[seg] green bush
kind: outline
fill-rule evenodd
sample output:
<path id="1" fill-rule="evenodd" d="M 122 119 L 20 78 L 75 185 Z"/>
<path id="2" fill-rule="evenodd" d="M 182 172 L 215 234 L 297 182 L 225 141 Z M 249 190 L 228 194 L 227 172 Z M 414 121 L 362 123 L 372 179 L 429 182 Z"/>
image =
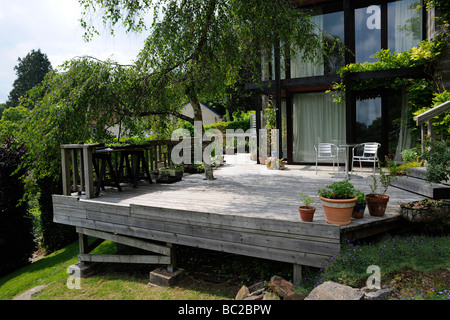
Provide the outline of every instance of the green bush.
<path id="1" fill-rule="evenodd" d="M 426 180 L 431 183 L 439 183 L 450 179 L 450 149 L 445 141 L 432 141 L 430 144 L 430 149 L 425 151 L 422 155 L 423 159 L 427 161 L 427 165 Z"/>
<path id="2" fill-rule="evenodd" d="M 55 181 L 49 177 L 38 179 L 38 184 L 40 191 L 38 200 L 41 213 L 42 243 L 47 252 L 53 252 L 71 243 L 77 239 L 77 235 L 75 231 L 74 227 L 53 222 L 53 213 L 52 194 L 62 194 L 62 183 L 59 181 Z"/>
<path id="3" fill-rule="evenodd" d="M 23 147 L 16 147 L 8 142 L 0 149 L 0 262 L 0 275 L 8 273 L 28 263 L 34 249 L 32 216 L 29 212 L 26 201 L 21 201 L 24 194 L 24 185 L 20 178 L 25 168 L 20 168 L 21 164 L 21 159 L 25 151 Z"/>

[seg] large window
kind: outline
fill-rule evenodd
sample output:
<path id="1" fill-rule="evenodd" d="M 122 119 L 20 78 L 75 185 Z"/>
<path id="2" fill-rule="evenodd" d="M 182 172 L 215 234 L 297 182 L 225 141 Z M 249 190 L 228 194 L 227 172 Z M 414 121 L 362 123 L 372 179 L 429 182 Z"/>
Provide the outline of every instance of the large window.
<path id="1" fill-rule="evenodd" d="M 325 56 L 319 48 L 313 62 L 308 60 L 304 61 L 301 51 L 291 58 L 291 78 L 295 78 L 313 76 L 317 76 L 335 73 L 338 69 L 344 65 L 344 58 L 339 46 L 334 46 L 335 49 L 331 55 Z M 322 37 L 324 46 L 328 46 L 332 45 L 333 38 L 339 39 L 343 47 L 344 41 L 344 16 L 343 11 L 328 13 L 322 13 L 321 10 L 316 10 L 320 12 L 312 17 L 312 21 L 316 27 L 317 34 L 324 30 L 324 36 Z"/>
<path id="2" fill-rule="evenodd" d="M 386 6 L 375 4 L 365 7 L 355 9 L 355 62 L 373 62 L 375 53 L 379 51 L 383 48 L 388 48 L 392 51 L 402 52 L 410 49 L 422 40 L 422 11 L 421 0 L 400 0 L 398 1 L 388 2 Z M 383 16 L 387 17 L 387 25 L 382 24 Z M 387 35 L 387 39 L 383 41 L 383 29 Z"/>
<path id="3" fill-rule="evenodd" d="M 345 120 L 345 104 L 336 104 L 330 94 L 322 92 L 318 93 L 312 93 L 298 94 L 294 95 L 293 100 L 293 162 L 315 162 L 315 152 L 314 145 L 322 142 L 326 142 L 338 144 L 345 142 L 345 135 L 346 131 Z"/>
<path id="4" fill-rule="evenodd" d="M 381 49 L 381 6 L 377 5 L 370 5 L 372 6 L 355 9 L 355 62 L 373 62 L 372 56 Z"/>
<path id="5" fill-rule="evenodd" d="M 388 3 L 388 47 L 393 51 L 401 52 L 409 50 L 422 40 L 422 17 L 421 0 L 403 0 Z"/>

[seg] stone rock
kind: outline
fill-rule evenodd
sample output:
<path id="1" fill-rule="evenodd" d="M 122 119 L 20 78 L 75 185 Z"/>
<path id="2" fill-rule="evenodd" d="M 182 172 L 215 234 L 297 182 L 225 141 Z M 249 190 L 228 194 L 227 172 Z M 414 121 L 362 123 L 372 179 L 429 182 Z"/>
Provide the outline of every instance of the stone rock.
<path id="1" fill-rule="evenodd" d="M 253 293 L 255 291 L 260 290 L 265 288 L 267 284 L 267 281 L 260 281 L 248 287 L 249 291 Z"/>
<path id="2" fill-rule="evenodd" d="M 291 283 L 281 277 L 277 276 L 273 276 L 268 284 L 268 288 L 274 293 L 283 298 L 290 296 L 295 293 L 295 286 Z"/>
<path id="3" fill-rule="evenodd" d="M 246 298 L 247 298 L 250 293 L 250 292 L 247 286 L 243 285 L 236 295 L 235 300 L 242 300 Z"/>
<path id="4" fill-rule="evenodd" d="M 364 293 L 364 299 L 367 300 L 387 300 L 389 295 L 393 293 L 393 289 L 392 288 L 378 289 L 370 289 L 366 287 L 365 287 L 360 290 Z"/>
<path id="5" fill-rule="evenodd" d="M 284 297 L 283 300 L 304 300 L 306 298 L 306 294 L 302 293 L 297 293 L 295 292 L 292 294 Z"/>
<path id="6" fill-rule="evenodd" d="M 281 300 L 279 296 L 279 295 L 275 294 L 277 293 L 271 292 L 265 292 L 263 296 L 263 299 L 261 300 Z"/>
<path id="7" fill-rule="evenodd" d="M 250 301 L 262 300 L 264 296 L 264 294 L 262 293 L 258 295 L 251 294 L 253 295 L 250 295 L 243 299 L 243 300 Z"/>
<path id="8" fill-rule="evenodd" d="M 304 300 L 362 300 L 364 296 L 364 292 L 362 290 L 353 288 L 349 286 L 347 286 L 330 281 L 327 281 L 313 289 L 309 295 Z"/>

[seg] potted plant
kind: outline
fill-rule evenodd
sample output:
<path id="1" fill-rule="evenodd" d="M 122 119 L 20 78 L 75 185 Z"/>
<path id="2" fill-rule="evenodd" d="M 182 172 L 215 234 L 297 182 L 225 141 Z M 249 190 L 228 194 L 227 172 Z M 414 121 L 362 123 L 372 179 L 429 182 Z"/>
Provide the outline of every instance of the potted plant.
<path id="1" fill-rule="evenodd" d="M 160 168 L 159 171 L 158 178 L 155 180 L 159 183 L 171 183 L 179 181 L 183 180 L 182 179 L 183 173 L 184 171 L 182 167 L 173 167 L 171 168 Z"/>
<path id="2" fill-rule="evenodd" d="M 182 177 L 184 172 L 183 167 L 179 166 L 175 166 L 168 169 L 168 171 L 169 175 L 175 177 Z"/>
<path id="3" fill-rule="evenodd" d="M 450 216 L 450 202 L 443 200 L 435 200 L 427 198 L 419 201 L 415 201 L 403 203 L 400 203 L 400 215 L 405 219 L 411 222 L 417 223 L 424 222 L 424 223 L 431 222 L 435 222 L 442 221 L 446 219 Z"/>
<path id="4" fill-rule="evenodd" d="M 363 218 L 364 213 L 366 206 L 366 201 L 365 196 L 363 192 L 359 190 L 356 190 L 356 195 L 358 198 L 354 207 L 352 214 L 352 218 L 360 219 Z"/>
<path id="5" fill-rule="evenodd" d="M 265 163 L 266 163 L 267 170 L 268 169 L 275 169 L 276 167 L 277 159 L 274 157 L 270 157 L 268 158 L 267 158 Z"/>
<path id="6" fill-rule="evenodd" d="M 377 177 L 373 174 L 372 179 L 373 183 L 370 185 L 371 193 L 365 195 L 366 200 L 368 209 L 370 215 L 380 217 L 384 216 L 389 198 L 389 196 L 385 194 L 387 190 L 390 185 L 396 178 L 396 173 L 388 174 L 379 166 L 379 172 L 381 188 L 381 192 L 377 193 L 379 187 Z"/>
<path id="7" fill-rule="evenodd" d="M 285 168 L 285 166 L 287 162 L 284 158 L 282 158 L 278 160 L 279 170 L 284 170 Z"/>
<path id="8" fill-rule="evenodd" d="M 356 191 L 353 185 L 347 179 L 342 181 L 339 181 L 318 190 L 318 194 L 323 206 L 327 223 L 341 225 L 345 225 L 350 223 L 353 209 L 358 198 L 356 195 Z"/>
<path id="9" fill-rule="evenodd" d="M 302 221 L 307 222 L 312 222 L 313 220 L 314 215 L 316 208 L 311 204 L 314 204 L 314 200 L 309 197 L 308 195 L 304 194 L 299 194 L 303 203 L 303 206 L 299 206 L 298 208 L 300 215 Z"/>

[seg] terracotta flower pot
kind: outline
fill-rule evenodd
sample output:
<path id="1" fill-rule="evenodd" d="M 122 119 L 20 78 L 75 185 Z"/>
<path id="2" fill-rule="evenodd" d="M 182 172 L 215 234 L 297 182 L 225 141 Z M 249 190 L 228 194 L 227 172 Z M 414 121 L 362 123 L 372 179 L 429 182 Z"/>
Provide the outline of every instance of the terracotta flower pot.
<path id="1" fill-rule="evenodd" d="M 307 222 L 312 222 L 316 208 L 315 207 L 311 207 L 299 206 L 298 208 L 300 215 L 302 221 Z"/>
<path id="2" fill-rule="evenodd" d="M 368 209 L 371 216 L 375 216 L 380 217 L 384 216 L 386 210 L 387 204 L 389 200 L 389 196 L 382 194 L 368 194 L 365 196 L 366 200 Z"/>
<path id="3" fill-rule="evenodd" d="M 353 210 L 352 214 L 352 218 L 359 219 L 363 218 L 364 212 L 366 207 L 366 203 L 356 203 Z"/>
<path id="4" fill-rule="evenodd" d="M 351 220 L 353 209 L 358 198 L 359 197 L 355 197 L 350 199 L 333 199 L 325 198 L 319 195 L 319 198 L 322 202 L 326 218 L 326 222 L 331 224 L 344 225 L 350 224 Z"/>

